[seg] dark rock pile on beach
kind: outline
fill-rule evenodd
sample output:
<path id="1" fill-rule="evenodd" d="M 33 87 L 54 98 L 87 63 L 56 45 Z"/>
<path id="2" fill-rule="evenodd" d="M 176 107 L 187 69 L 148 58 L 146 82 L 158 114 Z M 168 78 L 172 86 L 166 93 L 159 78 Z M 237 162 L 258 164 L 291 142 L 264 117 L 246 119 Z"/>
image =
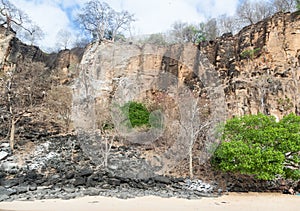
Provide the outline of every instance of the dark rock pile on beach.
<path id="1" fill-rule="evenodd" d="M 55 198 L 68 199 L 86 196 L 101 196 L 116 197 L 124 199 L 149 195 L 154 195 L 162 197 L 177 197 L 191 199 L 217 195 L 223 191 L 218 188 L 217 182 L 209 184 L 199 180 L 191 180 L 187 178 L 178 178 L 159 175 L 154 174 L 148 177 L 143 178 L 138 175 L 129 175 L 125 177 L 120 174 L 121 169 L 115 166 L 118 165 L 125 170 L 132 168 L 142 167 L 142 159 L 139 159 L 137 153 L 133 148 L 127 147 L 120 147 L 112 149 L 111 156 L 111 160 L 115 161 L 114 157 L 118 156 L 118 163 L 115 163 L 105 170 L 99 168 L 82 152 L 81 145 L 75 136 L 66 136 L 62 137 L 55 137 L 42 141 L 30 149 L 31 143 L 27 143 L 22 146 L 18 146 L 19 153 L 12 153 L 10 149 L 9 144 L 5 142 L 0 144 L 0 201 L 52 199 Z M 125 161 L 131 166 L 123 166 Z M 128 158 L 132 159 L 128 163 Z"/>

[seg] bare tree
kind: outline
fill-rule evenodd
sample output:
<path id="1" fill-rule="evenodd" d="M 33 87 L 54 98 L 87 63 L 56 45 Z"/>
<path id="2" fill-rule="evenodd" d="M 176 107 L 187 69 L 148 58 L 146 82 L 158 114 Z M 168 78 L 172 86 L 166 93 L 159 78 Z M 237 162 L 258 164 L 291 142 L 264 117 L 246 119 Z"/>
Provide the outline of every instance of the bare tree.
<path id="1" fill-rule="evenodd" d="M 120 12 L 113 12 L 113 17 L 111 18 L 110 25 L 110 32 L 111 40 L 114 41 L 120 31 L 129 31 L 130 27 L 130 25 L 134 20 L 133 15 L 131 14 L 127 11 L 124 11 Z"/>
<path id="2" fill-rule="evenodd" d="M 49 91 L 47 95 L 47 99 L 46 103 L 50 111 L 53 115 L 56 120 L 61 121 L 62 121 L 64 125 L 65 131 L 67 134 L 69 131 L 71 122 L 72 102 L 72 93 L 70 88 L 66 86 L 58 86 L 54 87 Z"/>
<path id="3" fill-rule="evenodd" d="M 227 16 L 225 13 L 217 18 L 217 24 L 219 31 L 219 35 L 221 35 L 225 33 L 230 33 L 234 34 L 235 33 L 241 28 L 238 23 L 236 19 L 236 17 L 232 16 Z"/>
<path id="4" fill-rule="evenodd" d="M 91 34 L 93 38 L 100 41 L 105 39 L 114 41 L 117 35 L 122 32 L 129 30 L 131 24 L 134 20 L 133 15 L 127 11 L 117 12 L 106 3 L 98 0 L 91 0 L 85 4 L 85 5 L 82 9 L 82 11 L 78 13 L 77 17 L 77 21 L 83 29 L 87 31 Z"/>
<path id="5" fill-rule="evenodd" d="M 171 33 L 170 31 L 170 36 L 173 38 L 174 42 L 181 43 L 188 43 L 186 42 L 198 43 L 206 39 L 205 26 L 205 24 L 203 23 L 198 24 L 200 25 L 195 25 L 182 22 L 175 22 L 172 26 Z"/>
<path id="6" fill-rule="evenodd" d="M 42 29 L 37 25 L 33 24 L 34 25 L 30 25 L 28 28 L 29 31 L 27 31 L 27 30 L 22 33 L 22 35 L 18 35 L 25 40 L 29 41 L 30 45 L 37 45 L 37 41 L 39 41 L 43 39 L 45 35 Z"/>
<path id="7" fill-rule="evenodd" d="M 296 1 L 294 0 L 273 0 L 273 4 L 275 8 L 275 11 L 278 12 L 283 12 L 294 11 L 296 8 Z"/>
<path id="8" fill-rule="evenodd" d="M 274 13 L 274 11 L 271 2 L 266 1 L 254 2 L 253 2 L 249 0 L 244 0 L 238 5 L 237 9 L 237 13 L 236 11 L 237 16 L 243 24 L 247 25 L 248 24 L 254 24 L 259 21 L 260 21 L 265 18 L 268 17 Z"/>
<path id="9" fill-rule="evenodd" d="M 70 45 L 72 41 L 72 33 L 69 31 L 65 29 L 60 29 L 62 30 L 59 30 L 56 36 L 57 44 L 58 46 L 63 48 L 65 51 L 69 46 L 70 48 Z"/>
<path id="10" fill-rule="evenodd" d="M 213 19 L 210 19 L 204 23 L 204 28 L 206 40 L 212 40 L 216 39 L 219 33 L 217 25 L 217 20 L 215 18 L 211 18 Z"/>
<path id="11" fill-rule="evenodd" d="M 17 8 L 14 4 L 10 3 L 10 1 L 6 0 L 1 0 L 0 5 L 0 16 L 1 24 L 2 26 L 6 25 L 8 31 L 11 30 L 18 31 L 21 29 L 27 31 L 28 33 L 32 33 L 25 25 L 32 22 L 31 21 L 27 14 L 26 14 L 21 10 Z"/>
<path id="12" fill-rule="evenodd" d="M 74 43 L 73 41 L 73 46 L 76 47 L 83 48 L 87 46 L 87 44 L 91 41 L 85 36 L 81 34 L 83 33 L 79 33 L 74 36 L 76 37 Z"/>
<path id="13" fill-rule="evenodd" d="M 0 107 L 3 108 L 3 115 L 7 118 L 9 123 L 7 127 L 9 132 L 10 147 L 14 150 L 15 141 L 15 137 L 16 125 L 25 115 L 29 115 L 36 104 L 41 104 L 43 100 L 45 93 L 48 89 L 47 85 L 47 81 L 50 77 L 46 73 L 44 65 L 40 63 L 19 62 L 17 65 L 12 65 L 9 69 L 1 78 L 1 90 Z"/>
<path id="14" fill-rule="evenodd" d="M 159 33 L 155 34 L 152 34 L 148 37 L 142 40 L 139 41 L 142 43 L 147 43 L 157 45 L 166 45 L 167 43 L 166 39 L 164 35 L 165 34 Z"/>

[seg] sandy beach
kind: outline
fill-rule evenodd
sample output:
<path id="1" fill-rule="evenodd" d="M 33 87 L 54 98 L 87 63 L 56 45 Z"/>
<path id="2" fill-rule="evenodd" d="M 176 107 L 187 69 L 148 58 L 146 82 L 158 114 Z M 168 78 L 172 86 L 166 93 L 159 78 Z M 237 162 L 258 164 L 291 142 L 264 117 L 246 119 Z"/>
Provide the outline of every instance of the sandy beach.
<path id="1" fill-rule="evenodd" d="M 171 210 L 174 211 L 180 211 L 184 210 L 191 211 L 201 210 L 218 211 L 238 211 L 242 210 L 249 211 L 260 210 L 269 211 L 267 210 L 276 211 L 293 211 L 300 210 L 300 196 L 287 195 L 270 193 L 232 193 L 216 198 L 204 198 L 196 200 L 192 200 L 173 198 L 162 198 L 151 196 L 137 198 L 124 200 L 123 199 L 100 197 L 86 197 L 69 200 L 52 200 L 28 201 L 0 202 L 0 210 L 29 211 L 97 211 L 101 210 L 110 211 L 161 211 Z"/>

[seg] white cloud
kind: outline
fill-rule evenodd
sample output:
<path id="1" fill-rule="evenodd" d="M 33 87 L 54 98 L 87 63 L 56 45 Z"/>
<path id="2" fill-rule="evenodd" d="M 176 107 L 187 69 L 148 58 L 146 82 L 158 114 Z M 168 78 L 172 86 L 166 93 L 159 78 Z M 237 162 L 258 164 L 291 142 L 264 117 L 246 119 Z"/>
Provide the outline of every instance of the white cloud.
<path id="1" fill-rule="evenodd" d="M 202 12 L 207 17 L 216 17 L 223 14 L 233 15 L 235 12 L 239 0 L 212 0 L 208 1 L 198 1 L 197 7 L 198 7 L 199 12 Z"/>
<path id="2" fill-rule="evenodd" d="M 174 22 L 180 20 L 186 22 L 196 23 L 204 20 L 204 16 L 198 13 L 196 8 L 193 4 L 189 4 L 187 1 L 181 0 L 169 0 L 165 1 L 159 0 L 144 1 L 124 0 L 122 3 L 123 9 L 127 10 L 135 14 L 136 19 L 135 28 L 142 33 L 154 33 L 166 31 Z"/>
<path id="3" fill-rule="evenodd" d="M 51 1 L 35 1 L 15 0 L 11 0 L 11 2 L 28 14 L 34 23 L 38 24 L 41 27 L 45 34 L 45 39 L 39 42 L 41 48 L 46 49 L 55 47 L 56 39 L 56 35 L 59 30 L 63 28 L 68 28 L 70 21 L 67 16 L 66 13 Z"/>
<path id="4" fill-rule="evenodd" d="M 106 0 L 107 3 L 117 10 L 127 10 L 135 15 L 136 21 L 134 24 L 135 33 L 144 34 L 163 32 L 169 29 L 174 22 L 179 20 L 191 23 L 198 23 L 204 20 L 205 17 L 215 17 L 223 13 L 233 14 L 235 10 L 238 0 L 208 0 L 204 1 L 196 0 L 149 0 L 145 1 L 139 0 Z M 43 29 L 46 34 L 46 38 L 40 42 L 41 46 L 45 48 L 55 46 L 57 32 L 61 29 L 70 29 L 72 20 L 70 20 L 65 10 L 74 8 L 80 4 L 82 4 L 89 1 L 87 0 L 11 0 L 17 7 L 25 11 L 31 18 L 35 22 Z"/>

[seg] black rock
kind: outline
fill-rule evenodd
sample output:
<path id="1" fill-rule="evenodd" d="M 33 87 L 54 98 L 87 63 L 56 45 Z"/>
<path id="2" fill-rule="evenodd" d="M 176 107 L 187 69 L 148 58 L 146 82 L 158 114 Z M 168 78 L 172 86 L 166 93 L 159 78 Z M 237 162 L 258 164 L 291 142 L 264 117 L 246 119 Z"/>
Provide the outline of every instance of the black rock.
<path id="1" fill-rule="evenodd" d="M 100 192 L 100 191 L 95 188 L 90 188 L 86 190 L 86 195 L 93 196 L 98 196 Z"/>
<path id="2" fill-rule="evenodd" d="M 89 169 L 82 169 L 79 173 L 78 175 L 82 177 L 87 177 L 92 175 L 93 174 L 93 170 Z"/>
<path id="3" fill-rule="evenodd" d="M 37 190 L 37 184 L 34 183 L 30 185 L 29 188 L 30 191 L 34 191 Z"/>
<path id="4" fill-rule="evenodd" d="M 172 187 L 176 189 L 180 189 L 179 190 L 183 188 L 181 185 L 177 184 L 172 184 Z"/>
<path id="5" fill-rule="evenodd" d="M 75 189 L 73 188 L 63 187 L 62 190 L 63 190 L 67 193 L 74 193 L 75 191 Z"/>
<path id="6" fill-rule="evenodd" d="M 70 172 L 68 173 L 67 173 L 65 177 L 67 178 L 65 179 L 70 179 L 74 178 L 75 175 L 74 172 Z"/>
<path id="7" fill-rule="evenodd" d="M 63 180 L 59 177 L 61 176 L 57 174 L 53 175 L 49 178 L 50 185 L 51 184 L 55 185 L 61 182 Z"/>
<path id="8" fill-rule="evenodd" d="M 99 186 L 103 189 L 111 189 L 112 188 L 111 185 L 107 184 L 108 183 L 104 183 Z"/>
<path id="9" fill-rule="evenodd" d="M 87 184 L 86 182 L 87 187 L 95 187 L 98 183 L 98 177 L 93 177 L 93 175 L 87 178 Z"/>
<path id="10" fill-rule="evenodd" d="M 7 188 L 7 189 L 1 186 L 0 187 L 0 196 L 3 195 L 4 195 L 10 196 L 15 194 L 18 192 L 16 190 L 11 188 Z"/>
<path id="11" fill-rule="evenodd" d="M 19 180 L 17 179 L 8 179 L 10 180 L 5 180 L 1 182 L 1 185 L 7 188 L 9 188 L 19 185 Z"/>
<path id="12" fill-rule="evenodd" d="M 7 177 L 5 176 L 7 175 L 3 172 L 0 172 L 0 179 Z"/>
<path id="13" fill-rule="evenodd" d="M 17 194 L 20 194 L 28 192 L 28 187 L 24 186 L 19 186 L 17 187 L 16 188 Z"/>
<path id="14" fill-rule="evenodd" d="M 171 181 L 168 177 L 162 176 L 159 175 L 159 176 L 154 177 L 154 179 L 155 181 L 160 183 L 167 184 L 167 185 L 172 183 L 171 182 Z"/>
<path id="15" fill-rule="evenodd" d="M 9 196 L 4 194 L 5 195 L 1 195 L 0 193 L 0 202 L 3 201 L 5 201 L 9 199 L 10 197 Z"/>
<path id="16" fill-rule="evenodd" d="M 172 178 L 172 181 L 176 183 L 183 182 L 186 180 L 182 177 L 177 177 L 179 178 Z"/>
<path id="17" fill-rule="evenodd" d="M 74 182 L 74 186 L 77 187 L 78 186 L 82 186 L 86 185 L 86 179 L 82 177 L 76 177 Z"/>
<path id="18" fill-rule="evenodd" d="M 119 179 L 114 178 L 110 178 L 108 181 L 108 185 L 109 184 L 113 186 L 120 186 L 121 182 Z"/>
<path id="19" fill-rule="evenodd" d="M 155 186 L 160 189 L 165 189 L 166 188 L 166 184 L 160 183 L 156 183 Z"/>

